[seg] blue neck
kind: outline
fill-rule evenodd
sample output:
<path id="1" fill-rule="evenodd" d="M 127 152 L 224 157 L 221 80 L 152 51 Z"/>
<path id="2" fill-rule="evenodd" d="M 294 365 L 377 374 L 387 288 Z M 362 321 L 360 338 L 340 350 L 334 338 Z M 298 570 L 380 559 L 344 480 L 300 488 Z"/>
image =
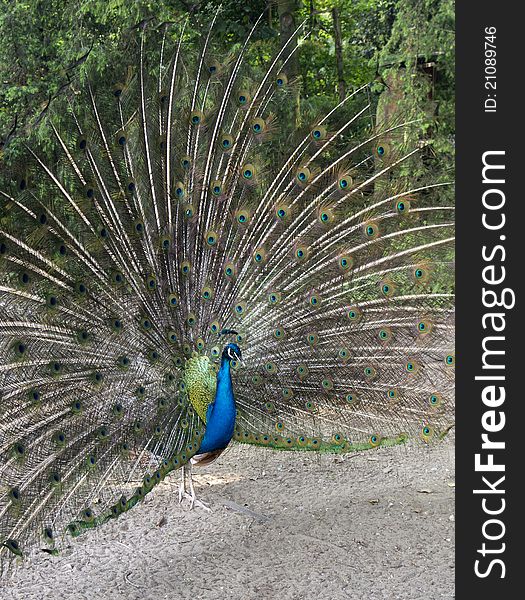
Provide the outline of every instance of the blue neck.
<path id="1" fill-rule="evenodd" d="M 236 416 L 236 410 L 230 368 L 230 363 L 228 359 L 223 357 L 221 362 L 221 366 L 217 374 L 217 387 L 214 401 L 209 405 L 206 417 L 207 421 L 205 434 L 201 445 L 199 449 L 199 453 L 208 452 L 221 449 L 226 447 L 230 441 L 233 435 Z"/>

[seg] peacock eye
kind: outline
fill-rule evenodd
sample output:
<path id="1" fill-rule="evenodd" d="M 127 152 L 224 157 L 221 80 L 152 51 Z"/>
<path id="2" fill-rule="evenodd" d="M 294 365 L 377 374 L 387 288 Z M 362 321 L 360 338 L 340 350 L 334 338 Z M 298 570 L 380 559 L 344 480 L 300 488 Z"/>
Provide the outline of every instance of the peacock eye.
<path id="1" fill-rule="evenodd" d="M 385 154 L 385 150 L 384 146 L 380 145 L 379 145 L 376 150 L 378 155 L 381 156 L 383 156 Z"/>

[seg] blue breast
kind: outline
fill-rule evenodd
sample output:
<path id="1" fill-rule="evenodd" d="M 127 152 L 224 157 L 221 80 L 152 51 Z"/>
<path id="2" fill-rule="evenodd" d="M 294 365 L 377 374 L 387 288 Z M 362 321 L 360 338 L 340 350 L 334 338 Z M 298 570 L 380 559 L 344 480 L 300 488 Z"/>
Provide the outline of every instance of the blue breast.
<path id="1" fill-rule="evenodd" d="M 206 418 L 206 431 L 199 449 L 199 453 L 209 452 L 225 448 L 231 440 L 234 430 L 236 415 L 236 410 L 230 370 L 230 364 L 228 360 L 223 359 L 217 375 L 217 386 L 214 401 L 208 406 Z"/>

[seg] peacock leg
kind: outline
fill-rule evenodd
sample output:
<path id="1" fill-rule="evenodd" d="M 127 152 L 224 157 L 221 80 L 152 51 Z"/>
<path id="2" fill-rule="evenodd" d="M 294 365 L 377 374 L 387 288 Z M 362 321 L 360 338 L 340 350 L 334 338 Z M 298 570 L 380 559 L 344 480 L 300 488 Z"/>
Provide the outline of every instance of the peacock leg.
<path id="1" fill-rule="evenodd" d="M 186 487 L 186 479 L 185 466 L 181 466 L 181 481 L 179 485 L 179 503 L 182 503 L 183 498 L 187 496 Z"/>
<path id="2" fill-rule="evenodd" d="M 191 464 L 188 468 L 189 473 L 189 494 L 186 488 L 186 470 L 185 466 L 182 467 L 181 482 L 179 485 L 179 502 L 182 503 L 183 499 L 188 499 L 190 502 L 190 511 L 195 507 L 193 506 L 198 506 L 207 511 L 211 511 L 210 507 L 203 502 L 197 499 L 194 488 L 192 479 L 192 475 Z"/>

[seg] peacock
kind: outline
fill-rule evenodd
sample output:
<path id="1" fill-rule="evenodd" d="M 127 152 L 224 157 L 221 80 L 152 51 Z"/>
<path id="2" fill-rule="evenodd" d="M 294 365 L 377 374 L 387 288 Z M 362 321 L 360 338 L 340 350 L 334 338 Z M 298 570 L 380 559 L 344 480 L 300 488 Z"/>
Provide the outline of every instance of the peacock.
<path id="1" fill-rule="evenodd" d="M 425 444 L 443 437 L 453 426 L 454 339 L 452 269 L 454 210 L 448 194 L 449 183 L 430 181 L 417 166 L 431 159 L 427 143 L 414 133 L 418 125 L 387 110 L 376 110 L 369 85 L 354 90 L 322 115 L 306 111 L 299 120 L 296 109 L 302 83 L 289 67 L 300 46 L 294 43 L 303 25 L 270 58 L 257 50 L 256 23 L 241 45 L 224 52 L 215 33 L 216 15 L 202 31 L 199 52 L 195 52 L 186 35 L 187 21 L 155 27 L 150 21 L 129 34 L 123 64 L 109 65 L 101 83 L 89 80 L 60 103 L 48 120 L 52 150 L 28 139 L 23 160 L 16 164 L 0 194 L 0 563 L 43 551 L 54 555 L 73 538 L 129 511 L 172 472 L 182 472 L 179 499 L 196 503 L 192 484 L 187 492 L 185 469 L 215 461 L 232 441 L 283 451 L 346 453 L 417 441 Z"/>

